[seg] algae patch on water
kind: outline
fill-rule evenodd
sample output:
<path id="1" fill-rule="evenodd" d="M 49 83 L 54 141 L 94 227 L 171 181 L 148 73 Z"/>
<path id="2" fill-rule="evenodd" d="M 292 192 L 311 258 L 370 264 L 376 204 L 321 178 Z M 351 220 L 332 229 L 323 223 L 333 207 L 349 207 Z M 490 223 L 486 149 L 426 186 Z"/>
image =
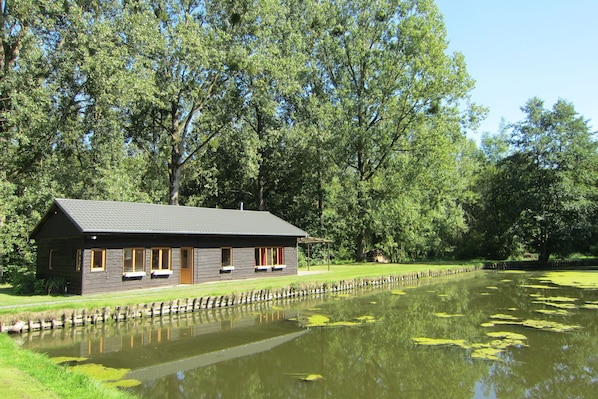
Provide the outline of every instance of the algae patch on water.
<path id="1" fill-rule="evenodd" d="M 568 325 L 556 322 L 549 321 L 543 320 L 537 320 L 529 319 L 521 321 L 515 320 L 494 320 L 487 322 L 481 324 L 482 327 L 493 327 L 499 325 L 517 325 L 530 328 L 547 331 L 556 332 L 566 332 L 576 330 L 581 328 L 581 326 L 575 325 Z"/>
<path id="2" fill-rule="evenodd" d="M 467 344 L 465 340 L 461 339 L 432 338 L 424 337 L 416 337 L 411 339 L 418 345 L 431 346 L 455 346 L 468 349 L 471 346 Z"/>
<path id="3" fill-rule="evenodd" d="M 365 324 L 373 323 L 377 321 L 373 316 L 367 315 L 357 317 L 351 321 L 338 321 L 332 322 L 330 317 L 323 315 L 319 314 L 315 314 L 308 317 L 305 323 L 305 327 L 346 327 L 357 326 Z"/>
<path id="4" fill-rule="evenodd" d="M 506 320 L 511 320 L 515 321 L 518 320 L 517 318 L 511 315 L 507 314 L 495 314 L 490 316 L 491 319 Z"/>
<path id="5" fill-rule="evenodd" d="M 598 289 L 598 271 L 554 271 L 546 273 L 544 276 L 537 278 L 542 282 L 549 282 L 556 285 L 587 289 Z"/>
<path id="6" fill-rule="evenodd" d="M 486 334 L 495 339 L 489 342 L 483 343 L 469 343 L 463 339 L 434 338 L 422 337 L 411 338 L 415 344 L 423 346 L 454 346 L 468 350 L 472 350 L 470 355 L 472 359 L 495 360 L 501 359 L 497 356 L 509 347 L 517 347 L 528 346 L 523 342 L 528 338 L 522 334 L 502 331 L 500 332 L 491 332 Z"/>
<path id="7" fill-rule="evenodd" d="M 321 374 L 311 373 L 287 373 L 287 375 L 289 375 L 293 377 L 302 381 L 309 382 L 313 382 L 323 380 L 324 378 Z"/>
<path id="8" fill-rule="evenodd" d="M 568 297 L 562 296 L 558 296 L 554 297 L 538 297 L 535 299 L 539 300 L 553 302 L 573 302 L 577 301 L 577 298 Z"/>
<path id="9" fill-rule="evenodd" d="M 85 374 L 93 378 L 104 381 L 115 381 L 121 379 L 131 370 L 124 368 L 121 369 L 106 367 L 100 364 L 88 363 L 90 364 L 77 365 L 70 368 L 73 370 Z"/>
<path id="10" fill-rule="evenodd" d="M 535 284 L 522 284 L 518 286 L 523 288 L 538 289 L 558 289 L 555 287 L 545 285 Z"/>
<path id="11" fill-rule="evenodd" d="M 501 338 L 513 340 L 518 340 L 520 341 L 528 339 L 525 335 L 517 333 L 505 331 L 497 331 L 495 332 L 489 332 L 485 334 L 487 335 L 494 338 Z"/>
<path id="12" fill-rule="evenodd" d="M 570 314 L 571 313 L 567 310 L 563 309 L 537 309 L 539 310 L 535 310 L 535 312 L 549 315 L 566 316 Z"/>
<path id="13" fill-rule="evenodd" d="M 500 360 L 498 356 L 502 351 L 501 349 L 491 348 L 479 348 L 481 349 L 477 349 L 472 352 L 471 357 L 476 359 L 493 360 Z"/>
<path id="14" fill-rule="evenodd" d="M 316 315 L 312 315 L 307 318 L 306 328 L 307 327 L 318 327 L 325 326 L 330 322 L 330 318 L 326 316 L 317 314 Z"/>
<path id="15" fill-rule="evenodd" d="M 568 303 L 562 303 L 543 301 L 535 301 L 532 303 L 537 304 L 542 304 L 548 306 L 554 307 L 560 309 L 566 310 L 567 309 L 575 309 L 578 307 L 574 304 Z"/>
<path id="16" fill-rule="evenodd" d="M 465 315 L 463 314 L 450 314 L 443 312 L 437 312 L 432 314 L 435 316 L 441 318 L 447 318 L 462 317 Z"/>

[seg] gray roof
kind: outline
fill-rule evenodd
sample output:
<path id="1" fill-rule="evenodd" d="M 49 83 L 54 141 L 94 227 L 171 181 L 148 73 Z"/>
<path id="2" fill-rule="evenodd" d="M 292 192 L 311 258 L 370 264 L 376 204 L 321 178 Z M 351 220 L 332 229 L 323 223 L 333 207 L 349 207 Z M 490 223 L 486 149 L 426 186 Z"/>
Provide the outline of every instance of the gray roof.
<path id="1" fill-rule="evenodd" d="M 178 206 L 123 202 L 82 200 L 72 199 L 55 199 L 55 205 L 63 211 L 82 233 L 101 233 L 145 234 L 149 233 L 170 234 L 217 235 L 285 236 L 292 237 L 304 237 L 309 235 L 304 231 L 266 211 L 256 211 Z"/>

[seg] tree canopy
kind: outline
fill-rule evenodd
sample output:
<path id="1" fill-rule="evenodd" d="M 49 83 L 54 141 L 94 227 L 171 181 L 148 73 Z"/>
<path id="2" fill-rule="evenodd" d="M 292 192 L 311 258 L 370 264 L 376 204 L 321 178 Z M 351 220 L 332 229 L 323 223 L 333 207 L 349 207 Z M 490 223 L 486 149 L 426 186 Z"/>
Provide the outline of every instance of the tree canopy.
<path id="1" fill-rule="evenodd" d="M 552 253 L 591 249 L 595 218 L 595 142 L 587 124 L 565 100 L 546 111 L 538 98 L 523 107 L 528 119 L 508 126 L 502 135 L 488 137 L 480 150 L 466 135 L 484 115 L 484 109 L 468 100 L 475 81 L 468 75 L 463 54 L 450 53 L 442 16 L 432 0 L 229 0 L 95 0 L 5 0 L 0 3 L 2 52 L 0 58 L 0 261 L 8 281 L 30 269 L 35 255 L 28 234 L 55 197 L 135 201 L 201 206 L 268 210 L 316 236 L 332 239 L 336 258 L 362 259 L 369 249 L 383 250 L 394 262 L 417 258 L 489 255 L 507 257 L 522 251 L 535 251 L 545 260 Z"/>

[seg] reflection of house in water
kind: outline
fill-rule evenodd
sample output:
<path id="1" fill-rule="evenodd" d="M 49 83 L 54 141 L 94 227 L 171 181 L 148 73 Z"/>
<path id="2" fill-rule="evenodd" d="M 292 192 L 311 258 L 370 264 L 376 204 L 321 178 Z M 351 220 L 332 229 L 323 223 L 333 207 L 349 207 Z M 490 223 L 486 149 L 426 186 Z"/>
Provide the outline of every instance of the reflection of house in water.
<path id="1" fill-rule="evenodd" d="M 294 338 L 304 332 L 295 324 L 287 320 L 297 315 L 297 311 L 274 308 L 269 304 L 255 304 L 251 305 L 175 315 L 166 317 L 68 329 L 32 332 L 24 335 L 24 347 L 46 353 L 50 356 L 70 356 L 87 358 L 89 363 L 100 363 L 107 367 L 130 368 L 139 375 L 129 378 L 144 379 L 142 373 L 155 377 L 156 373 L 168 373 L 170 369 L 181 367 L 181 362 L 186 362 L 187 367 L 199 367 L 220 361 L 263 351 Z"/>

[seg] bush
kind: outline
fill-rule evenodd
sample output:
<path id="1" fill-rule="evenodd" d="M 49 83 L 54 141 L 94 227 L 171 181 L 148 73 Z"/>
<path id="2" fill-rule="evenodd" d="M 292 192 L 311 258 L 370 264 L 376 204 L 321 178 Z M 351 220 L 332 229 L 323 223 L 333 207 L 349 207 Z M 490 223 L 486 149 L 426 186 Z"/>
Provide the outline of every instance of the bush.
<path id="1" fill-rule="evenodd" d="M 49 276 L 45 281 L 41 280 L 38 281 L 43 281 L 42 288 L 44 293 L 50 295 L 61 295 L 65 293 L 66 289 L 67 282 L 64 277 L 56 276 Z"/>
<path id="2" fill-rule="evenodd" d="M 39 280 L 36 278 L 35 273 L 28 272 L 27 270 L 22 270 L 22 272 L 17 274 L 13 275 L 12 280 L 13 292 L 17 295 L 32 295 L 37 293 L 36 291 L 43 287 L 46 283 L 42 281 L 44 280 Z"/>

